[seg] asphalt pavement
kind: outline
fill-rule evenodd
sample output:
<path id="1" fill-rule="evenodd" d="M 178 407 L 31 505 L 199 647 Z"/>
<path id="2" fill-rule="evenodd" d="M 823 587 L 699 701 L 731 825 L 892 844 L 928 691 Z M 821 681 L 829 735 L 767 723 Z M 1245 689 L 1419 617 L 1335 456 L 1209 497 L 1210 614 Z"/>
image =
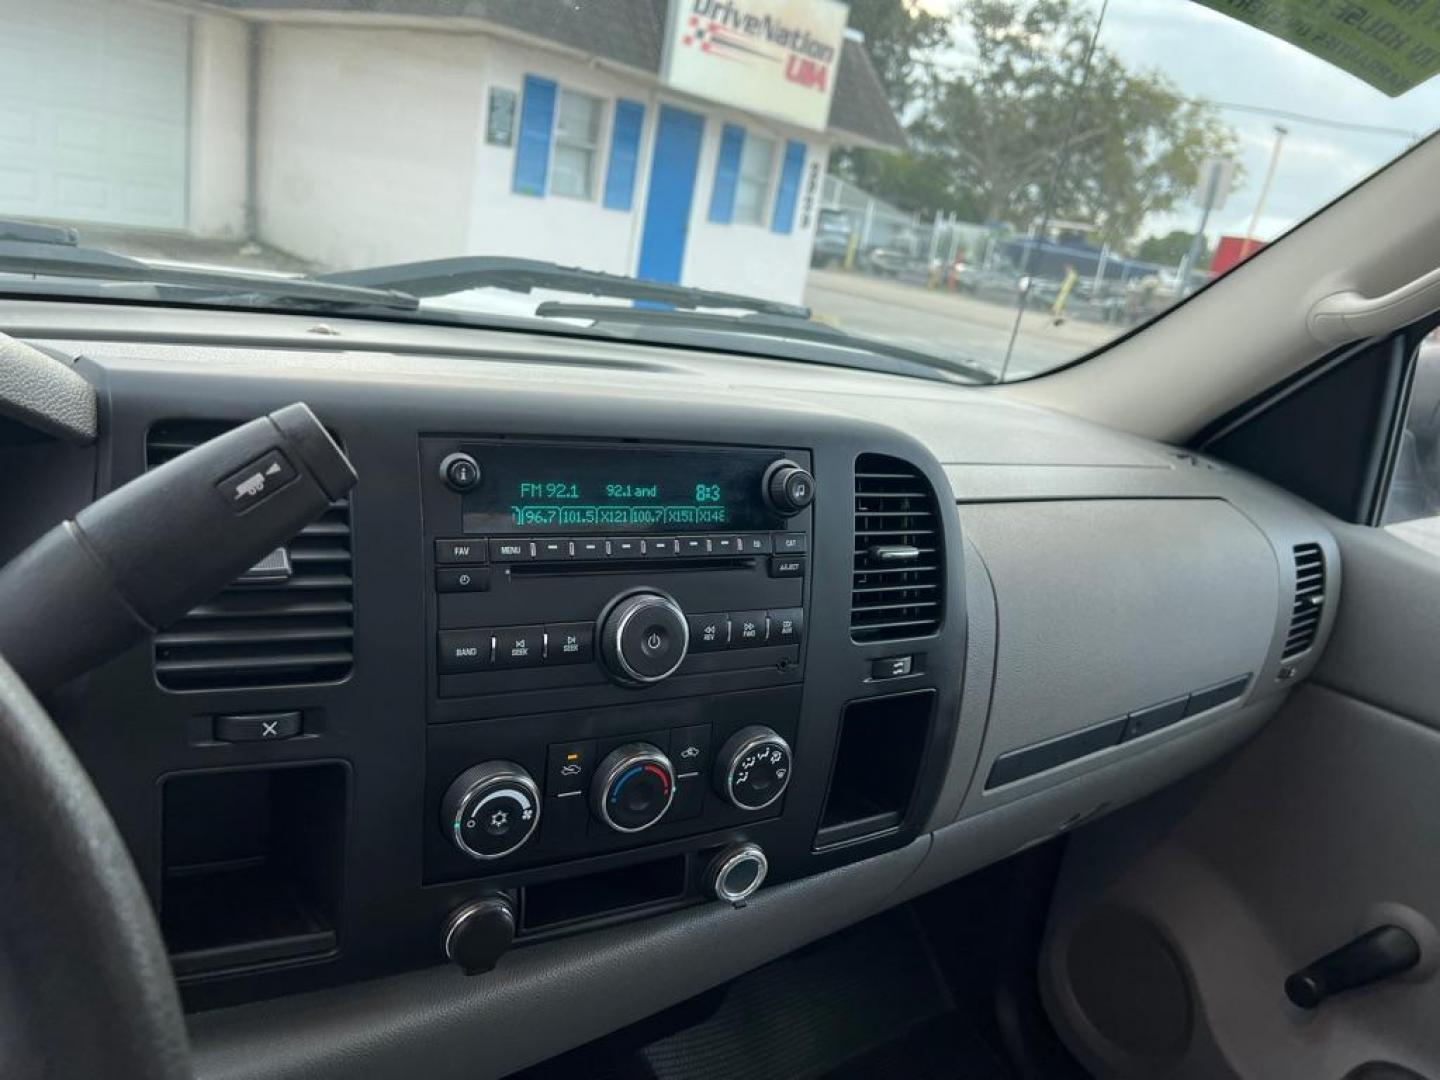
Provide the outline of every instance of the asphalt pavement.
<path id="1" fill-rule="evenodd" d="M 1002 368 L 1014 324 L 1015 306 L 840 270 L 811 270 L 804 297 L 815 316 L 853 333 L 874 337 L 960 361 L 997 373 Z M 1125 328 L 1069 319 L 1057 326 L 1046 312 L 1025 313 L 1005 378 L 1021 378 L 1061 365 L 1104 344 Z"/>

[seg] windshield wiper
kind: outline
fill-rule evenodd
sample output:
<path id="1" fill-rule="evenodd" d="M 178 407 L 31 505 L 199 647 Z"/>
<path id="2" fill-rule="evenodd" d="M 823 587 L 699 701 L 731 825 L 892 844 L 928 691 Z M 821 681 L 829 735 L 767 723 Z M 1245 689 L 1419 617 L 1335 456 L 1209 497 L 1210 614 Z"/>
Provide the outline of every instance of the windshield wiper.
<path id="1" fill-rule="evenodd" d="M 338 284 L 305 277 L 287 277 L 241 271 L 195 268 L 153 262 L 79 245 L 76 230 L 0 220 L 0 273 L 72 278 L 85 278 L 173 286 L 202 291 L 211 299 L 233 301 L 236 297 L 253 295 L 280 301 L 298 301 L 329 306 L 413 310 L 419 308 L 419 298 L 400 292 Z"/>
<path id="2" fill-rule="evenodd" d="M 932 374 L 936 369 L 958 375 L 971 382 L 987 384 L 996 381 L 994 373 L 980 366 L 875 339 L 852 334 L 837 327 L 808 319 L 774 316 L 760 313 L 739 317 L 708 313 L 549 301 L 537 306 L 535 314 L 542 318 L 587 320 L 606 325 L 660 325 L 797 340 L 849 351 L 877 354 L 926 369 Z"/>
<path id="3" fill-rule="evenodd" d="M 538 289 L 666 304 L 678 308 L 727 308 L 807 320 L 811 313 L 806 307 L 737 294 L 655 282 L 537 260 L 499 256 L 466 256 L 383 266 L 317 275 L 313 280 L 373 288 L 399 289 L 422 298 L 448 295 L 475 288 L 492 287 L 525 294 Z"/>

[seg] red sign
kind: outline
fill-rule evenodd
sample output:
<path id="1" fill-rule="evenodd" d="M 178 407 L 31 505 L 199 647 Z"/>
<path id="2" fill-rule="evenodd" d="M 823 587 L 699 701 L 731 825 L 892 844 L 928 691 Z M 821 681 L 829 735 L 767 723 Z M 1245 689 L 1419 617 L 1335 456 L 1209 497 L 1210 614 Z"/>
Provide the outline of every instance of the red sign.
<path id="1" fill-rule="evenodd" d="M 1264 242 L 1252 238 L 1235 236 L 1221 236 L 1212 257 L 1209 269 L 1213 276 L 1217 276 L 1230 270 L 1265 246 Z"/>

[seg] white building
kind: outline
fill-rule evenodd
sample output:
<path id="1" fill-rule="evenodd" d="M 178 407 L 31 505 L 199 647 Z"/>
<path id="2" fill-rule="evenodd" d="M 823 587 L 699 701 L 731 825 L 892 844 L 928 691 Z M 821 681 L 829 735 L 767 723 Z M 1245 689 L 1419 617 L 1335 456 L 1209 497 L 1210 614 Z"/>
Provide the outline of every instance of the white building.
<path id="1" fill-rule="evenodd" d="M 901 146 L 904 138 L 862 45 L 845 30 L 846 7 L 837 0 L 216 0 L 208 3 L 141 0 L 0 0 L 0 216 L 72 221 L 260 241 L 330 268 L 477 254 L 513 254 L 683 284 L 800 299 L 827 156 L 838 145 Z"/>

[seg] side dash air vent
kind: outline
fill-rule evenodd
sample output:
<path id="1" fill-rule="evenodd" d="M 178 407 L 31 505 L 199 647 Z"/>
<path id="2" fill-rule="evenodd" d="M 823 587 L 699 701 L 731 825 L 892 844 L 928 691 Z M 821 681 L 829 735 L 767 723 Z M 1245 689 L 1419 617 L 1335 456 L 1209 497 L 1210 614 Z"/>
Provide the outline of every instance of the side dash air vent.
<path id="1" fill-rule="evenodd" d="M 353 668 L 353 590 L 349 499 L 334 501 L 322 516 L 220 593 L 159 634 L 154 641 L 154 671 L 160 686 L 173 690 L 207 690 L 323 683 L 345 678 Z M 147 435 L 146 466 L 152 469 L 235 426 L 225 422 L 171 421 L 155 424 Z"/>
<path id="2" fill-rule="evenodd" d="M 923 474 L 911 464 L 895 458 L 873 454 L 861 456 L 856 462 L 854 554 L 850 636 L 857 642 L 887 641 L 922 636 L 934 632 L 940 625 L 944 595 L 943 538 L 934 492 Z"/>
<path id="3" fill-rule="evenodd" d="M 1281 659 L 1288 662 L 1306 652 L 1314 643 L 1322 617 L 1325 594 L 1325 568 L 1323 552 L 1318 544 L 1308 543 L 1294 546 L 1295 584 L 1294 602 L 1288 633 Z"/>

